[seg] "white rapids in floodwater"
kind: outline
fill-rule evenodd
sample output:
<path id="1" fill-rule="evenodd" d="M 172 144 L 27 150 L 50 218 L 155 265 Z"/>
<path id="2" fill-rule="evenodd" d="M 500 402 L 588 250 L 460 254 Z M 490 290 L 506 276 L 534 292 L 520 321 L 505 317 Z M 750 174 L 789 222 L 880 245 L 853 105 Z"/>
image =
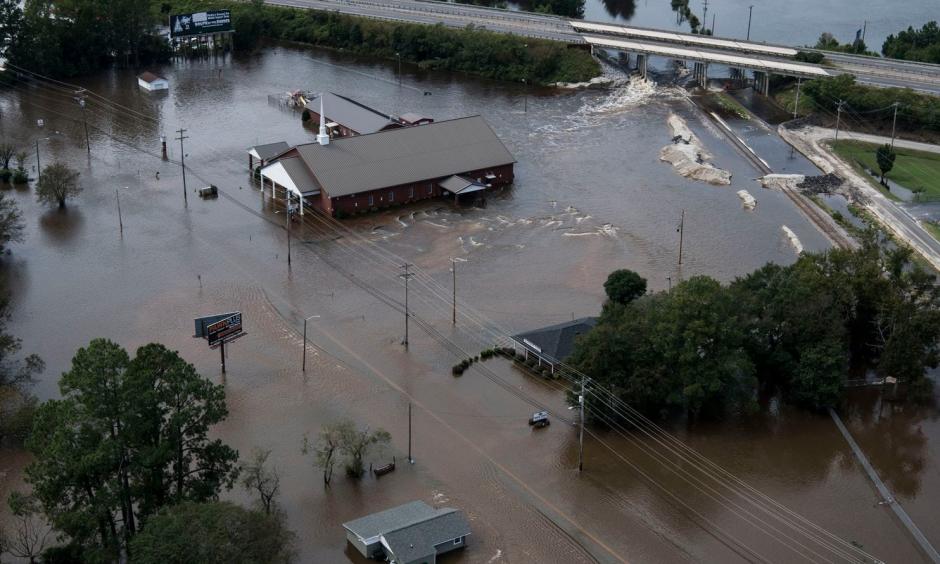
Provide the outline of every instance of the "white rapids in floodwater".
<path id="1" fill-rule="evenodd" d="M 804 248 L 801 242 L 795 233 L 787 226 L 786 225 L 782 226 L 783 233 L 785 233 L 791 244 L 798 254 L 802 254 Z"/>
<path id="2" fill-rule="evenodd" d="M 752 210 L 756 207 L 756 201 L 754 197 L 746 190 L 740 190 L 736 193 L 742 201 L 742 206 L 747 209 Z"/>

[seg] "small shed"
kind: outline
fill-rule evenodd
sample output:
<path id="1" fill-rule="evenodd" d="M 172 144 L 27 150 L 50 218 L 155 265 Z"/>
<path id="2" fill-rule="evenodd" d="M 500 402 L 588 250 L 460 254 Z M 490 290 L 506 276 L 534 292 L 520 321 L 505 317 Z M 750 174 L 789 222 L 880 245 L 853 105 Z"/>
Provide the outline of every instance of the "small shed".
<path id="1" fill-rule="evenodd" d="M 453 175 L 439 182 L 439 186 L 445 191 L 453 194 L 456 198 L 462 195 L 485 190 L 488 186 L 481 182 L 458 175 Z"/>
<path id="2" fill-rule="evenodd" d="M 434 508 L 421 501 L 414 501 L 345 523 L 347 539 L 364 557 L 376 559 L 384 559 L 393 564 L 436 564 L 436 556 L 466 546 L 466 538 L 471 532 L 467 520 L 460 511 L 450 508 Z"/>
<path id="3" fill-rule="evenodd" d="M 149 71 L 147 71 L 138 76 L 138 85 L 142 88 L 150 92 L 164 90 L 168 90 L 169 86 L 167 79 L 164 78 Z"/>

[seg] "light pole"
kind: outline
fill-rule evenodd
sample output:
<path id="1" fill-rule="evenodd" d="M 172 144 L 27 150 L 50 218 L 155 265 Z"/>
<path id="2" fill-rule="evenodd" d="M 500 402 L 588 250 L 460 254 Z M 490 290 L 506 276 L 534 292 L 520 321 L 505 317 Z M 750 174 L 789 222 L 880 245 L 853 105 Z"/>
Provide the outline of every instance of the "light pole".
<path id="1" fill-rule="evenodd" d="M 750 32 L 751 28 L 751 21 L 752 17 L 753 5 L 749 5 L 749 16 L 748 21 L 747 36 L 746 40 L 749 41 Z"/>
<path id="2" fill-rule="evenodd" d="M 401 68 L 401 57 L 400 52 L 396 52 L 396 56 L 398 60 L 398 83 L 400 87 L 402 83 Z"/>
<path id="3" fill-rule="evenodd" d="M 305 372 L 306 362 L 307 338 L 307 322 L 311 319 L 320 318 L 320 315 L 312 315 L 304 319 L 303 332 L 303 353 L 302 368 L 302 372 Z"/>

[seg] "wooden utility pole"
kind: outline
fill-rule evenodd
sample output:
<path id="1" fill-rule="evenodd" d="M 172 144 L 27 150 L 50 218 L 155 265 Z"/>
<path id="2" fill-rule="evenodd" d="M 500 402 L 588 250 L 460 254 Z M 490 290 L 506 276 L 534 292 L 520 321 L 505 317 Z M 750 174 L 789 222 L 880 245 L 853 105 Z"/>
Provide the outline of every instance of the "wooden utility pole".
<path id="1" fill-rule="evenodd" d="M 798 108 L 800 96 L 801 78 L 798 78 L 794 107 L 793 113 L 793 117 L 795 120 L 798 116 Z"/>
<path id="2" fill-rule="evenodd" d="M 583 471 L 583 447 L 584 425 L 584 415 L 585 393 L 585 377 L 582 375 L 581 382 L 581 391 L 579 397 L 579 409 L 580 413 L 579 420 L 580 425 L 579 436 L 579 472 Z"/>
<path id="3" fill-rule="evenodd" d="M 414 275 L 408 271 L 412 265 L 408 263 L 404 263 L 401 267 L 405 272 L 399 276 L 404 279 L 405 285 L 405 335 L 402 343 L 407 350 L 409 343 L 409 319 L 410 315 L 409 311 L 408 280 Z"/>
<path id="4" fill-rule="evenodd" d="M 77 98 L 76 99 L 82 109 L 83 122 L 86 141 L 86 148 L 89 159 L 90 157 L 90 143 L 87 122 L 86 112 L 86 108 L 85 89 L 80 90 L 76 91 Z"/>
<path id="5" fill-rule="evenodd" d="M 119 218 L 119 224 L 120 234 L 123 235 L 123 226 L 122 215 L 119 197 L 119 192 L 116 187 L 115 191 L 117 207 Z"/>
<path id="6" fill-rule="evenodd" d="M 892 104 L 894 108 L 893 121 L 892 127 L 891 146 L 892 150 L 894 147 L 895 140 L 896 134 L 896 126 L 898 109 L 900 104 L 896 102 Z"/>
<path id="7" fill-rule="evenodd" d="M 408 407 L 408 457 L 409 463 L 414 464 L 414 459 L 412 456 L 412 404 L 413 403 L 409 402 Z"/>
<path id="8" fill-rule="evenodd" d="M 684 234 L 684 208 L 681 212 L 680 223 L 677 229 L 680 236 L 679 241 L 679 247 L 678 264 L 681 265 L 682 263 L 683 250 Z"/>
<path id="9" fill-rule="evenodd" d="M 36 165 L 37 169 L 37 184 L 41 179 L 41 165 L 40 161 L 39 142 L 38 137 L 35 142 L 35 146 L 37 163 Z"/>
<path id="10" fill-rule="evenodd" d="M 846 103 L 840 99 L 837 106 L 837 119 L 835 136 L 835 140 L 838 140 L 840 126 L 841 120 L 841 116 L 843 105 Z"/>
<path id="11" fill-rule="evenodd" d="M 746 40 L 749 41 L 750 36 L 751 24 L 752 14 L 754 5 L 750 5 L 749 8 L 749 14 L 747 31 L 747 35 Z"/>
<path id="12" fill-rule="evenodd" d="M 185 166 L 185 161 L 184 140 L 189 138 L 183 134 L 188 130 L 182 128 L 178 130 L 179 135 L 176 139 L 180 141 L 181 153 L 181 158 L 182 178 L 184 197 L 184 205 L 188 205 L 188 200 L 186 183 Z"/>

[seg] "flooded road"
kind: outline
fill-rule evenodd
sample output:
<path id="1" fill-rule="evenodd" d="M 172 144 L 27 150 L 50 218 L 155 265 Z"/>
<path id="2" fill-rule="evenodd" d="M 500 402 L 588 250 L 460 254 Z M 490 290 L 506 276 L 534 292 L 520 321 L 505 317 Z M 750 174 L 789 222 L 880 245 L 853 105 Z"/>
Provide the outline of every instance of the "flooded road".
<path id="1" fill-rule="evenodd" d="M 567 419 L 561 383 L 531 379 L 503 361 L 492 360 L 454 379 L 449 366 L 491 344 L 491 337 L 598 313 L 604 278 L 614 268 L 633 268 L 649 279 L 653 290 L 697 273 L 727 280 L 770 262 L 789 263 L 797 256 L 780 227 L 789 226 L 809 251 L 828 248 L 828 242 L 781 194 L 760 189 L 756 171 L 678 91 L 635 84 L 609 92 L 525 92 L 515 86 L 406 69 L 400 88 L 392 68 L 317 51 L 277 46 L 258 55 L 185 63 L 159 70 L 171 81 L 170 93 L 151 97 L 138 90 L 132 73 L 117 70 L 81 84 L 119 104 L 92 103 L 92 159 L 87 161 L 75 103 L 53 88 L 20 87 L 0 94 L 2 135 L 27 147 L 38 138 L 43 163 L 62 158 L 80 169 L 85 190 L 64 213 L 39 207 L 30 190 L 9 190 L 27 217 L 27 242 L 15 246 L 2 272 L 14 295 L 12 330 L 48 364 L 35 391 L 43 398 L 56 397 L 56 382 L 76 348 L 101 335 L 130 349 L 154 340 L 166 343 L 227 389 L 231 417 L 216 432 L 245 456 L 255 447 L 270 448 L 285 477 L 282 502 L 305 562 L 343 562 L 349 555 L 339 524 L 348 519 L 414 498 L 464 508 L 472 520 L 471 548 L 450 559 L 463 562 L 754 561 L 716 527 L 773 561 L 802 561 L 754 524 L 651 458 L 658 445 L 610 432 L 586 438 L 585 473 L 577 473 L 577 437 Z M 287 267 L 283 204 L 258 191 L 248 177 L 246 148 L 256 143 L 312 141 L 297 115 L 269 105 L 266 97 L 297 89 L 334 91 L 389 112 L 419 111 L 439 119 L 482 113 L 518 159 L 515 187 L 488 200 L 486 208 L 457 208 L 441 200 L 338 223 L 310 217 L 292 227 L 291 268 Z M 671 429 L 684 441 L 758 489 L 834 533 L 887 561 L 917 562 L 923 558 L 878 498 L 830 419 L 776 408 L 771 415 Z M 933 449 L 940 434 L 934 408 L 903 412 L 887 409 L 875 420 L 870 402 L 861 401 L 846 422 L 929 539 L 940 542 L 928 512 L 940 489 Z M 302 436 L 343 415 L 391 431 L 394 447 L 374 461 L 399 460 L 399 471 L 355 484 L 340 476 L 325 490 L 311 461 L 300 456 Z M 731 186 L 718 187 L 684 179 L 657 157 L 672 135 L 665 121 L 671 112 L 682 116 L 713 156 L 715 165 L 733 173 Z M 218 352 L 191 338 L 193 316 L 241 309 L 249 335 L 229 346 L 228 375 L 219 374 Z M 191 191 L 184 207 L 179 166 L 159 160 L 159 135 L 171 137 L 170 158 L 180 155 L 173 130 L 185 128 L 189 189 L 212 182 L 224 193 L 218 200 L 199 200 Z M 414 263 L 420 274 L 411 288 L 412 320 L 409 349 L 404 351 L 400 263 Z M 456 329 L 450 325 L 450 258 L 466 259 L 458 267 L 461 313 Z M 540 405 L 560 415 L 551 427 L 534 433 L 524 421 Z M 300 372 L 303 318 L 320 315 L 311 325 L 307 374 Z M 414 404 L 414 466 L 406 465 L 408 402 Z M 679 268 L 677 222 L 686 210 L 684 262 Z M 754 211 L 744 210 L 736 191 L 746 189 L 758 200 Z M 119 190 L 125 233 L 119 234 L 114 190 Z M 3 456 L 3 465 L 22 466 L 22 456 Z M 898 441 L 882 450 L 886 433 Z"/>

